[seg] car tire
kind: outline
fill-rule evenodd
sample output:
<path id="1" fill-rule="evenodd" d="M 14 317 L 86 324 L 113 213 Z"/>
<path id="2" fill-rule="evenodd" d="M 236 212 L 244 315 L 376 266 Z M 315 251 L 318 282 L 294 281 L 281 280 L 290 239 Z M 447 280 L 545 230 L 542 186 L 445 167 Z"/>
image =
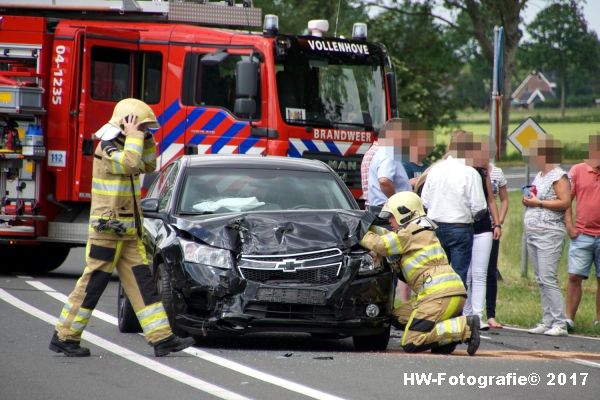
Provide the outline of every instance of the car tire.
<path id="1" fill-rule="evenodd" d="M 362 336 L 353 336 L 353 342 L 355 350 L 360 351 L 385 351 L 387 348 L 390 336 L 390 325 L 381 333 L 372 335 Z"/>
<path id="2" fill-rule="evenodd" d="M 154 274 L 155 282 L 158 293 L 161 298 L 164 307 L 167 314 L 171 329 L 175 335 L 182 337 L 188 336 L 188 334 L 177 327 L 175 321 L 174 300 L 173 290 L 169 274 L 164 264 L 160 263 L 155 267 Z"/>
<path id="3" fill-rule="evenodd" d="M 125 333 L 137 333 L 142 332 L 142 329 L 136 315 L 130 302 L 122 287 L 119 281 L 118 292 L 118 328 L 120 332 Z"/>

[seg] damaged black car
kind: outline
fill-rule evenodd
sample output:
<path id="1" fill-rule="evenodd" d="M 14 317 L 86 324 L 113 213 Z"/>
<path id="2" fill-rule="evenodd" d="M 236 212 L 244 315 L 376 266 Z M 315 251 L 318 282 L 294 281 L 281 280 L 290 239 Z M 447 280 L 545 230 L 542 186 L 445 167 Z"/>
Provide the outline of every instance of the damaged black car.
<path id="1" fill-rule="evenodd" d="M 375 259 L 357 243 L 373 221 L 371 215 L 361 210 L 343 182 L 331 168 L 320 161 L 290 158 L 289 157 L 231 156 L 183 156 L 166 167 L 155 180 L 142 204 L 145 231 L 144 240 L 157 286 L 174 331 L 180 335 L 205 336 L 224 332 L 238 334 L 253 332 L 306 332 L 318 337 L 352 338 L 355 348 L 361 350 L 385 350 L 389 341 L 393 286 L 392 272 L 384 260 Z M 139 325 L 124 293 L 120 288 L 118 310 L 119 330 L 126 332 L 139 331 Z"/>

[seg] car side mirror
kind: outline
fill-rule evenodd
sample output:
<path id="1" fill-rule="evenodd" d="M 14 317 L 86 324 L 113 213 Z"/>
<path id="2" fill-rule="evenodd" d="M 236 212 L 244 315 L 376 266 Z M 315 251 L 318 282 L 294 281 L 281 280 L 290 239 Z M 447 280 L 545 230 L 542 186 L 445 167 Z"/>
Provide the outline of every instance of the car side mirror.
<path id="1" fill-rule="evenodd" d="M 140 204 L 143 212 L 144 217 L 147 218 L 162 219 L 162 213 L 159 213 L 160 200 L 156 198 L 146 198 L 142 199 Z"/>
<path id="2" fill-rule="evenodd" d="M 256 100 L 252 98 L 239 98 L 235 100 L 234 107 L 234 112 L 237 116 L 249 118 L 253 116 L 256 112 Z"/>
<path id="3" fill-rule="evenodd" d="M 258 93 L 258 70 L 259 66 L 258 63 L 250 60 L 242 60 L 236 63 L 236 98 L 256 98 Z"/>

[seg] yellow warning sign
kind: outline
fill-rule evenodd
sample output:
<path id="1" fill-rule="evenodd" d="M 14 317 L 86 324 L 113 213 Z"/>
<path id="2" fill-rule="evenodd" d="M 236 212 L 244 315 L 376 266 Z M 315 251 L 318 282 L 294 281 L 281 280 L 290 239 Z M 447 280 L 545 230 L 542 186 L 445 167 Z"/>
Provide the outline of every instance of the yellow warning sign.
<path id="1" fill-rule="evenodd" d="M 537 122 L 530 117 L 526 120 L 509 135 L 508 139 L 522 154 L 524 150 L 529 148 L 532 141 L 540 139 L 546 136 L 547 134 L 541 127 Z"/>

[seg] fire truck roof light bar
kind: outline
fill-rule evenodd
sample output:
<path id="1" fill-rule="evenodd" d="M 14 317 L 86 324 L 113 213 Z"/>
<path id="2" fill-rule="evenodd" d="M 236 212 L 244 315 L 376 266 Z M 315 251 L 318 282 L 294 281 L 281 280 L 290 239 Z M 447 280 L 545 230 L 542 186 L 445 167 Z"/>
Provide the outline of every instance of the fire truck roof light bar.
<path id="1" fill-rule="evenodd" d="M 113 13 L 124 16 L 131 15 L 144 15 L 164 21 L 179 22 L 195 24 L 217 25 L 221 26 L 262 27 L 262 9 L 252 7 L 252 2 L 248 0 L 236 5 L 234 0 L 229 2 L 191 1 L 174 0 L 170 1 L 103 0 L 0 0 L 0 11 L 10 9 L 59 11 L 78 12 L 84 17 L 95 12 L 102 13 Z"/>

